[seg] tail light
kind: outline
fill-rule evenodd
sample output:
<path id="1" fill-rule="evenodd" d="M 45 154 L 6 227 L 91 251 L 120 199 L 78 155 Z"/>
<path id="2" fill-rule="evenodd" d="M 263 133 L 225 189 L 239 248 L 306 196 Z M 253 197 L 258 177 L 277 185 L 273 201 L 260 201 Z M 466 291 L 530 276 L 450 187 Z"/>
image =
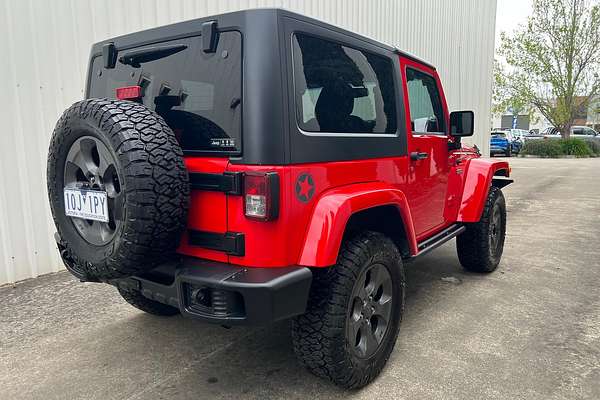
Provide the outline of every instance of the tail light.
<path id="1" fill-rule="evenodd" d="M 127 87 L 122 87 L 116 88 L 116 98 L 120 100 L 128 100 L 137 99 L 141 97 L 141 91 L 142 91 L 140 86 L 129 86 Z"/>
<path id="2" fill-rule="evenodd" d="M 264 173 L 252 172 L 247 172 L 244 176 L 244 208 L 246 217 L 263 221 L 269 221 L 277 218 L 279 211 L 279 175 L 275 172 L 268 172 Z"/>

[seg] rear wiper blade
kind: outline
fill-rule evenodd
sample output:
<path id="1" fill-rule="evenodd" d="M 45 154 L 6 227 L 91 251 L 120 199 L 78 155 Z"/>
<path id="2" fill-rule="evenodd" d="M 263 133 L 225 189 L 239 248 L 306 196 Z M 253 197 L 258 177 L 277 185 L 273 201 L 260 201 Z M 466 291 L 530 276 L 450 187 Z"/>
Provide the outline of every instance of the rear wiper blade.
<path id="1" fill-rule="evenodd" d="M 141 63 L 157 60 L 177 53 L 186 49 L 188 45 L 181 45 L 160 46 L 131 51 L 124 54 L 119 58 L 119 62 L 126 65 L 130 65 L 133 67 L 140 67 Z"/>

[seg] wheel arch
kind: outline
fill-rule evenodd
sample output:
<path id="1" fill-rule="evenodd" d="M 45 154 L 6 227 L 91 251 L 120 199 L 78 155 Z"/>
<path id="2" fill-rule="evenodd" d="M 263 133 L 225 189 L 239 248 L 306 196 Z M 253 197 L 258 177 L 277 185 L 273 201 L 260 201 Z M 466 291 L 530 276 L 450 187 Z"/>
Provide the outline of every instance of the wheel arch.
<path id="1" fill-rule="evenodd" d="M 381 233 L 388 237 L 395 243 L 403 258 L 411 255 L 410 244 L 404 221 L 398 207 L 392 204 L 376 206 L 358 211 L 351 215 L 347 222 L 342 240 L 349 238 L 362 231 L 371 231 Z"/>
<path id="2" fill-rule="evenodd" d="M 389 236 L 397 245 L 403 256 L 415 255 L 417 251 L 417 243 L 409 207 L 404 193 L 400 190 L 379 182 L 355 184 L 333 189 L 327 192 L 319 198 L 313 212 L 299 257 L 298 264 L 304 266 L 325 267 L 336 264 L 339 249 L 344 238 L 359 230 L 369 230 L 383 233 Z"/>
<path id="3" fill-rule="evenodd" d="M 470 160 L 466 170 L 466 175 L 461 198 L 461 202 L 457 217 L 457 222 L 477 222 L 480 218 L 491 186 L 495 186 L 501 188 L 513 182 L 512 179 L 509 179 L 511 170 L 507 161 L 477 158 Z"/>

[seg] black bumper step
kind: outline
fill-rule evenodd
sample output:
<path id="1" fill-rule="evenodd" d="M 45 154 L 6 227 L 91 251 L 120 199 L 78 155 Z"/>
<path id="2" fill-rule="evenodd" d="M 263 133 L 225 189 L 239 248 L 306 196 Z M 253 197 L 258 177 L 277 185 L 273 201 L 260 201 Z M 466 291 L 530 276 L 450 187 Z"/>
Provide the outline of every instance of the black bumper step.
<path id="1" fill-rule="evenodd" d="M 180 266 L 160 266 L 160 279 L 153 275 L 116 280 L 111 283 L 119 287 L 138 290 L 147 298 L 179 308 L 183 315 L 209 322 L 228 325 L 249 324 L 264 324 L 305 313 L 313 273 L 308 268 L 295 266 L 276 268 L 250 268 L 190 258 L 185 258 Z"/>

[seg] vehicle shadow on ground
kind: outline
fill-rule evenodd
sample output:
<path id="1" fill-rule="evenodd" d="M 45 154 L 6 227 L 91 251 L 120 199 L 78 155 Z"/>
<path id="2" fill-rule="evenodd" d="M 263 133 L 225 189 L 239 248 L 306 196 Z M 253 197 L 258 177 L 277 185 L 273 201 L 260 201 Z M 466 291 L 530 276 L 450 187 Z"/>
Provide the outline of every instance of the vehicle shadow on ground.
<path id="1" fill-rule="evenodd" d="M 228 329 L 178 317 L 166 320 L 143 314 L 139 314 L 130 319 L 119 321 L 124 327 L 112 326 L 111 331 L 135 333 L 138 339 L 136 347 L 122 350 L 126 353 L 136 354 L 143 349 L 152 349 L 153 354 L 146 365 L 155 370 L 147 372 L 160 377 L 130 394 L 131 398 L 152 398 L 161 396 L 167 398 L 280 398 L 284 392 L 288 398 L 312 396 L 317 397 L 346 397 L 349 393 L 325 381 L 314 377 L 296 362 L 291 343 L 290 320 L 264 327 L 254 328 L 235 327 Z M 460 270 L 453 243 L 442 247 L 438 252 L 406 266 L 406 277 L 407 283 L 405 323 L 409 323 L 436 303 L 436 292 L 444 291 L 443 286 L 458 283 L 442 283 L 441 277 L 458 277 L 459 281 L 475 277 Z M 164 361 L 170 365 L 177 357 L 176 368 L 165 368 Z M 111 338 L 107 334 L 107 350 L 112 344 Z M 403 340 L 401 331 L 399 341 Z"/>

